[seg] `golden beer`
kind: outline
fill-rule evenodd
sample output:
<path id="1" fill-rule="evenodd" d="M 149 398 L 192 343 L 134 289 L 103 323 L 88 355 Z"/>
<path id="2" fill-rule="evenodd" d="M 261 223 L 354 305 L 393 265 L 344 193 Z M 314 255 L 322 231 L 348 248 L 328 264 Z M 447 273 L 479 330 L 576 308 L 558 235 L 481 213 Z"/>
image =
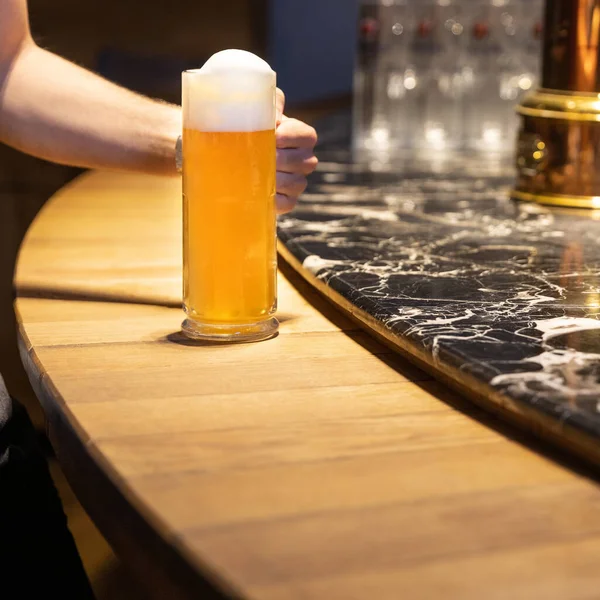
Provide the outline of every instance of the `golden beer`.
<path id="1" fill-rule="evenodd" d="M 274 315 L 276 307 L 276 258 L 275 173 L 276 169 L 275 130 L 275 75 L 261 59 L 240 51 L 226 51 L 215 55 L 201 70 L 185 72 L 183 76 L 183 107 L 184 111 L 183 156 L 184 308 L 187 316 L 182 329 L 190 337 L 209 340 L 244 341 L 258 340 L 272 336 L 278 328 Z M 215 62 L 215 58 L 229 53 L 241 53 Z"/>

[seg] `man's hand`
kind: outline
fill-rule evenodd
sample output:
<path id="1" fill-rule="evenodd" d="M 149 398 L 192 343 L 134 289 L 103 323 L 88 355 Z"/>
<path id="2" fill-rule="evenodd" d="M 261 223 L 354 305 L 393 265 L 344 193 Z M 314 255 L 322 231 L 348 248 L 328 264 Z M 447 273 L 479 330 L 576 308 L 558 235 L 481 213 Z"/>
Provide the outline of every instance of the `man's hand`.
<path id="1" fill-rule="evenodd" d="M 306 176 L 314 171 L 318 163 L 317 159 L 314 154 L 314 148 L 317 141 L 317 135 L 315 129 L 300 121 L 288 118 L 283 115 L 285 100 L 284 93 L 277 89 L 277 127 L 276 132 L 277 154 L 277 189 L 276 200 L 277 212 L 281 214 L 291 211 L 294 207 L 300 194 L 305 190 L 307 183 Z"/>

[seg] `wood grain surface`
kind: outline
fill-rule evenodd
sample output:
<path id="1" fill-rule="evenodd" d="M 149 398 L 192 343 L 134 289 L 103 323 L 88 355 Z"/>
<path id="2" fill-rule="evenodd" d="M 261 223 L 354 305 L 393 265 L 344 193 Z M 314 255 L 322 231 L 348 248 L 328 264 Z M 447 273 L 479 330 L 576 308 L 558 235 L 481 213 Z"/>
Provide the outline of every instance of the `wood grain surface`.
<path id="1" fill-rule="evenodd" d="M 155 598 L 202 598 L 222 595 L 269 600 L 438 599 L 589 599 L 599 596 L 600 490 L 591 472 L 492 419 L 369 336 L 283 264 L 279 280 L 281 332 L 274 340 L 252 345 L 221 346 L 188 344 L 180 335 L 181 239 L 180 182 L 176 179 L 93 172 L 78 179 L 50 200 L 28 234 L 19 260 L 16 283 L 22 359 L 48 416 L 51 438 L 74 489 L 107 538 L 140 575 Z"/>

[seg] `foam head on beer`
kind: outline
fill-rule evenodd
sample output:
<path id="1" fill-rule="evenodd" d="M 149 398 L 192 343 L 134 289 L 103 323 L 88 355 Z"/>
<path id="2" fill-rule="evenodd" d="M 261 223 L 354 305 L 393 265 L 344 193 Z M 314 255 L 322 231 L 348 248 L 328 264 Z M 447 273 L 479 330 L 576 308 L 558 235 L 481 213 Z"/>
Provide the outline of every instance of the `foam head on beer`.
<path id="1" fill-rule="evenodd" d="M 199 69 L 186 71 L 183 81 L 183 104 L 184 126 L 198 131 L 213 132 L 242 132 L 261 131 L 274 129 L 276 120 L 275 101 L 276 74 L 265 61 L 252 53 L 240 50 L 225 50 L 215 54 Z"/>

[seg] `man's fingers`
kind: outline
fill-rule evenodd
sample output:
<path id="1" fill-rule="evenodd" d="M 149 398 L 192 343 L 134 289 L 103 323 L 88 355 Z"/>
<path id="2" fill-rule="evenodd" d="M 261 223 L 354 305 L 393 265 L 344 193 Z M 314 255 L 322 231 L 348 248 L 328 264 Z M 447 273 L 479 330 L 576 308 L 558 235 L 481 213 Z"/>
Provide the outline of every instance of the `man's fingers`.
<path id="1" fill-rule="evenodd" d="M 287 196 L 297 197 L 306 190 L 307 182 L 306 177 L 299 174 L 293 174 L 281 172 L 277 172 L 277 186 L 276 190 L 278 194 L 283 194 Z"/>
<path id="2" fill-rule="evenodd" d="M 290 197 L 283 194 L 276 194 L 276 208 L 277 214 L 283 214 L 291 212 L 294 208 L 297 201 L 297 197 Z"/>
<path id="3" fill-rule="evenodd" d="M 285 106 L 285 96 L 282 90 L 277 87 L 276 94 L 276 124 L 279 125 L 283 119 L 283 115 Z"/>
<path id="4" fill-rule="evenodd" d="M 314 148 L 317 141 L 317 134 L 314 128 L 296 119 L 285 119 L 279 126 L 276 131 L 277 148 L 283 149 L 292 148 Z"/>
<path id="5" fill-rule="evenodd" d="M 307 184 L 306 176 L 316 169 L 318 161 L 313 152 L 318 138 L 315 129 L 300 121 L 286 118 L 283 114 L 285 98 L 282 92 L 277 90 L 277 127 L 276 131 L 277 153 L 277 173 L 276 206 L 278 214 L 283 214 L 291 211 L 295 207 L 298 197 L 305 191 Z"/>
<path id="6" fill-rule="evenodd" d="M 312 148 L 295 148 L 291 149 L 277 149 L 277 170 L 286 173 L 295 173 L 307 176 L 314 171 L 318 164 L 318 159 L 314 156 Z"/>

